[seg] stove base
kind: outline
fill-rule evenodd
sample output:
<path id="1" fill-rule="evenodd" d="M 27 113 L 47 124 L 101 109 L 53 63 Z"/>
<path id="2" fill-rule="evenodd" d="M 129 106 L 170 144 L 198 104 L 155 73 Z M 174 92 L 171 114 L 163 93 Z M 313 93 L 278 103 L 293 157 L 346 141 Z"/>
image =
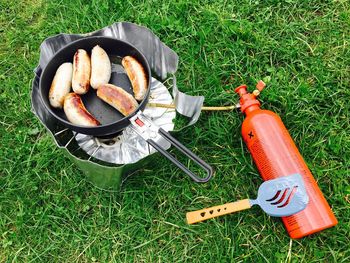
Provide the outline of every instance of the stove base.
<path id="1" fill-rule="evenodd" d="M 63 150 L 68 156 L 71 161 L 74 162 L 85 175 L 87 180 L 91 183 L 96 187 L 102 190 L 119 192 L 121 188 L 124 181 L 133 173 L 146 167 L 148 163 L 150 163 L 153 155 L 148 156 L 135 163 L 121 165 L 107 166 L 97 164 L 86 160 L 78 159 L 73 156 L 64 148 Z"/>

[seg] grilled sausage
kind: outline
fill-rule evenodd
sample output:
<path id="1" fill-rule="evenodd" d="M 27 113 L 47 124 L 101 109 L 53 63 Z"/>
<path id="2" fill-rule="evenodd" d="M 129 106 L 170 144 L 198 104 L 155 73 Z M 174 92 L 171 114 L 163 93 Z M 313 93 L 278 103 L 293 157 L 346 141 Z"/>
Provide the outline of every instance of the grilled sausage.
<path id="1" fill-rule="evenodd" d="M 72 63 L 63 63 L 57 70 L 53 79 L 49 92 L 49 101 L 51 106 L 55 108 L 62 108 L 64 100 L 64 97 L 70 92 L 72 81 Z"/>
<path id="2" fill-rule="evenodd" d="M 92 49 L 91 56 L 91 72 L 90 85 L 95 89 L 97 89 L 100 85 L 108 83 L 110 79 L 111 75 L 111 63 L 107 54 L 104 49 L 103 49 L 98 45 L 97 45 Z"/>
<path id="3" fill-rule="evenodd" d="M 141 101 L 145 97 L 147 89 L 147 78 L 144 69 L 140 63 L 134 58 L 130 56 L 127 56 L 123 58 L 122 63 L 123 67 L 124 67 L 133 87 L 134 97 L 135 95 L 136 100 Z"/>
<path id="4" fill-rule="evenodd" d="M 73 61 L 73 68 L 72 87 L 74 92 L 78 94 L 84 94 L 88 92 L 90 85 L 90 79 L 91 67 L 90 58 L 88 54 L 85 50 L 81 49 L 78 49 L 74 56 Z"/>
<path id="5" fill-rule="evenodd" d="M 88 112 L 83 103 L 79 95 L 74 93 L 70 93 L 65 97 L 64 102 L 64 111 L 66 115 L 68 120 L 73 124 L 82 126 L 91 127 L 100 125 L 100 123 Z"/>
<path id="6" fill-rule="evenodd" d="M 134 112 L 137 108 L 138 104 L 134 97 L 130 94 L 121 88 L 111 84 L 106 84 L 99 86 L 99 87 L 97 91 L 97 96 L 120 112 L 125 116 L 127 116 Z"/>

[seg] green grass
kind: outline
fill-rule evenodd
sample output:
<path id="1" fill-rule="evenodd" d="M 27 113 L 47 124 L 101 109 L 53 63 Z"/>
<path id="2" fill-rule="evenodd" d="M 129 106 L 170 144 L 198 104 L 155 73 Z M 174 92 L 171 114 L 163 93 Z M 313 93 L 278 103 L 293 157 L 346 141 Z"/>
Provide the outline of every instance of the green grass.
<path id="1" fill-rule="evenodd" d="M 227 1 L 132 1 L 20 1 L 0 0 L 0 139 L 0 262 L 95 262 L 303 262 L 350 262 L 350 171 L 350 76 L 350 5 L 348 1 Z M 269 83 L 262 95 L 263 106 L 280 114 L 339 220 L 337 227 L 300 240 L 290 240 L 280 220 L 268 217 L 257 208 L 193 226 L 187 226 L 184 220 L 184 212 L 255 195 L 261 180 L 240 135 L 240 127 L 243 117 L 237 112 L 203 113 L 196 125 L 177 134 L 177 138 L 215 167 L 216 175 L 208 184 L 200 185 L 193 182 L 163 158 L 128 179 L 120 194 L 100 191 L 84 180 L 84 176 L 55 145 L 52 139 L 30 110 L 30 93 L 33 70 L 39 60 L 39 45 L 47 37 L 61 32 L 72 33 L 90 32 L 111 24 L 116 21 L 130 21 L 150 28 L 170 47 L 178 53 L 180 62 L 177 74 L 179 88 L 187 93 L 205 95 L 205 105 L 228 105 L 238 101 L 232 89 L 243 82 L 253 86 L 261 77 Z"/>

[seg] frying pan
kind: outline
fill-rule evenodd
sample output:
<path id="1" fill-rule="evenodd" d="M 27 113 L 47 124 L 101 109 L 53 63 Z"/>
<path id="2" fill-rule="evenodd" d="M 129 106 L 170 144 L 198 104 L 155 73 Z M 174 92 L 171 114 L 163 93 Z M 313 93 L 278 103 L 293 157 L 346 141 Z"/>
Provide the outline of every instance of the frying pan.
<path id="1" fill-rule="evenodd" d="M 100 137 L 111 137 L 130 125 L 135 131 L 153 147 L 192 178 L 195 182 L 207 182 L 211 177 L 213 173 L 212 167 L 206 163 L 164 130 L 156 125 L 142 113 L 148 101 L 150 91 L 151 71 L 148 62 L 142 53 L 134 46 L 124 41 L 108 37 L 100 36 L 93 36 L 80 39 L 70 43 L 58 51 L 47 64 L 42 73 L 39 84 L 40 94 L 43 104 L 48 111 L 56 120 L 72 130 L 79 133 Z M 56 71 L 61 64 L 67 62 L 72 62 L 75 52 L 79 49 L 85 49 L 90 55 L 92 48 L 97 45 L 101 46 L 108 54 L 113 67 L 120 67 L 121 61 L 123 57 L 129 55 L 134 57 L 143 66 L 148 82 L 148 87 L 147 92 L 143 100 L 139 102 L 138 108 L 130 115 L 124 116 L 112 107 L 98 98 L 94 89 L 90 88 L 87 94 L 81 96 L 83 102 L 88 111 L 102 124 L 96 127 L 86 127 L 72 124 L 67 119 L 63 110 L 51 107 L 48 96 L 50 87 Z M 199 177 L 192 172 L 172 155 L 167 152 L 163 147 L 156 142 L 160 137 L 164 138 L 182 153 L 205 170 L 207 174 L 205 178 Z M 109 82 L 122 88 L 133 95 L 132 87 L 130 81 L 125 73 L 116 72 L 112 72 L 111 78 Z"/>

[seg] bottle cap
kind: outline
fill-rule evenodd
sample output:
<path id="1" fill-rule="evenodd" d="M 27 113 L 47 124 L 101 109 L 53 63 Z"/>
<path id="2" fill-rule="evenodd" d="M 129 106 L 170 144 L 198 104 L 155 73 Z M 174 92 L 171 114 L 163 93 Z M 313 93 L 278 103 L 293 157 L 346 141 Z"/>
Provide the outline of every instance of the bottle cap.
<path id="1" fill-rule="evenodd" d="M 253 110 L 253 108 L 259 108 L 260 104 L 261 103 L 257 100 L 255 95 L 250 93 L 248 93 L 246 85 L 242 85 L 238 87 L 235 90 L 236 93 L 239 94 L 240 98 L 241 112 L 243 113 L 247 113 L 246 110 L 247 109 L 249 108 Z M 252 109 L 251 106 L 254 106 Z"/>

